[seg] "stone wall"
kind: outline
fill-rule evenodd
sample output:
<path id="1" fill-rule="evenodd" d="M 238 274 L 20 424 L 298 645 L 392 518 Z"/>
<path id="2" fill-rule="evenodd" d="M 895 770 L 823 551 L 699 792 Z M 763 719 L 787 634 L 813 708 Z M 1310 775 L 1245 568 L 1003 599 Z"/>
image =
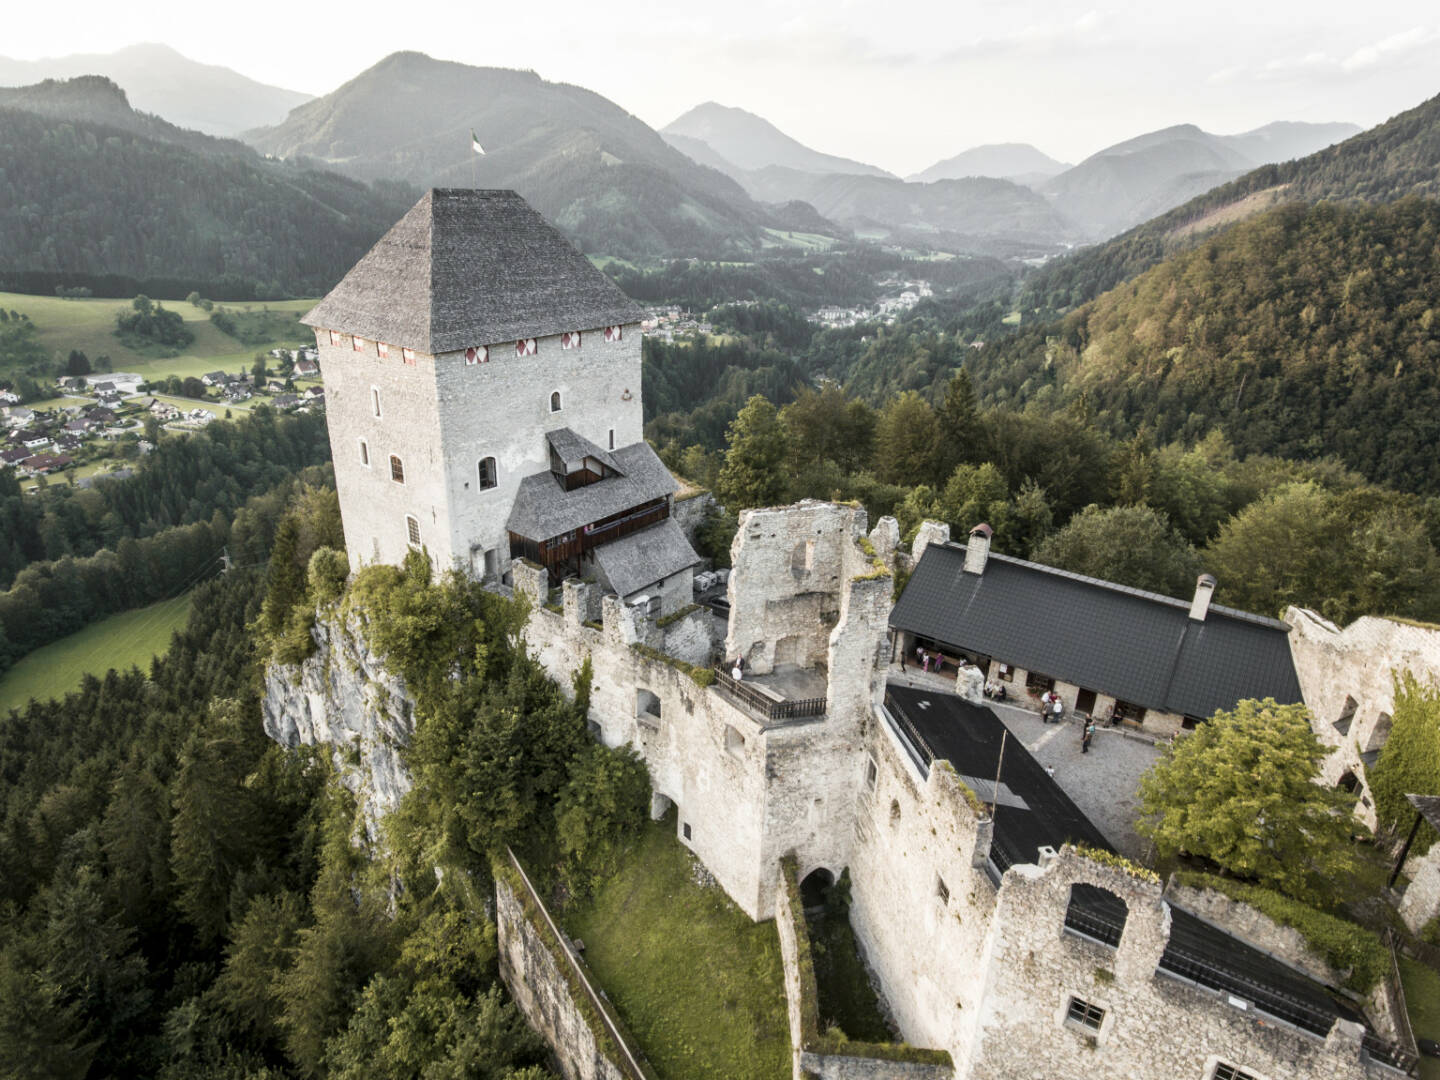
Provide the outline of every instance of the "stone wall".
<path id="1" fill-rule="evenodd" d="M 298 665 L 271 665 L 265 670 L 262 709 L 264 728 L 268 736 L 285 747 L 329 745 L 331 759 L 344 785 L 355 794 L 360 814 L 371 840 L 379 839 L 381 818 L 398 807 L 401 798 L 411 789 L 411 780 L 399 756 L 413 732 L 413 706 L 403 680 L 390 674 L 368 645 L 358 624 L 345 627 L 332 613 L 319 619 L 312 633 L 317 644 L 314 654 Z"/>
<path id="2" fill-rule="evenodd" d="M 1098 863 L 1067 848 L 1041 865 L 1013 866 L 1003 878 L 986 948 L 987 981 L 971 1075 L 977 1080 L 1027 1080 L 1038 1075 L 1056 1078 L 1207 1077 L 1220 1059 L 1266 1077 L 1301 1076 L 1323 1080 L 1381 1075 L 1362 1062 L 1359 1026 L 1339 1022 L 1325 1040 L 1231 1004 L 1227 998 L 1156 970 L 1169 937 L 1170 913 L 1158 883 L 1116 866 Z M 1125 902 L 1129 914 L 1117 949 L 1064 930 L 1071 887 L 1079 882 L 1105 889 Z M 1105 1010 L 1098 1031 L 1082 1026 L 1066 1016 L 1074 998 Z"/>
<path id="3" fill-rule="evenodd" d="M 1380 749 L 1388 735 L 1390 716 L 1394 709 L 1393 674 L 1407 669 L 1421 681 L 1440 680 L 1440 629 L 1371 616 L 1362 617 L 1343 629 L 1309 609 L 1290 607 L 1284 617 L 1291 627 L 1290 646 L 1304 701 L 1311 710 L 1315 734 L 1330 752 L 1322 766 L 1322 782 L 1333 786 L 1348 772 L 1361 781 L 1356 815 L 1373 829 L 1376 817 L 1360 753 Z"/>
<path id="4" fill-rule="evenodd" d="M 1212 889 L 1199 889 L 1172 883 L 1165 892 L 1167 899 L 1207 922 L 1327 984 L 1340 985 L 1349 973 L 1334 970 L 1321 955 L 1315 952 L 1296 929 L 1280 924 L 1251 906 Z"/>
<path id="5" fill-rule="evenodd" d="M 1412 856 L 1406 868 L 1411 877 L 1400 904 L 1399 913 L 1412 933 L 1418 933 L 1433 920 L 1440 919 L 1440 842 L 1436 842 L 1424 856 Z M 1422 824 L 1421 829 L 1430 827 Z"/>
<path id="6" fill-rule="evenodd" d="M 676 495 L 672 507 L 672 516 L 680 526 L 689 540 L 694 544 L 696 531 L 711 511 L 718 508 L 718 503 L 710 492 L 701 490 L 690 493 Z"/>
<path id="7" fill-rule="evenodd" d="M 550 468 L 545 433 L 567 426 L 602 448 L 626 447 L 643 439 L 641 399 L 641 339 L 638 325 L 628 325 L 618 342 L 605 342 L 603 331 L 583 328 L 581 349 L 562 349 L 560 334 L 538 338 L 536 355 L 517 357 L 513 341 L 490 344 L 490 362 L 466 366 L 463 352 L 416 356 L 414 364 L 404 364 L 398 342 L 382 360 L 373 341 L 356 353 L 347 334 L 333 347 L 326 330 L 317 331 L 337 485 L 352 568 L 370 562 L 400 563 L 408 549 L 405 514 L 419 519 L 422 541 L 440 568 L 460 568 L 480 578 L 489 551 L 499 573 L 508 568 L 509 550 L 505 524 L 522 478 Z M 498 484 L 481 490 L 477 465 L 485 457 L 496 458 Z M 393 452 L 405 462 L 405 484 L 391 480 L 388 457 Z M 381 393 L 381 416 L 374 416 L 372 387 Z M 369 445 L 369 465 L 361 463 L 359 440 Z M 551 393 L 561 393 L 561 410 L 550 411 Z"/>
<path id="8" fill-rule="evenodd" d="M 566 1080 L 629 1080 L 646 1075 L 636 1053 L 620 1042 L 606 1025 L 572 958 L 544 911 L 512 866 L 497 865 L 495 914 L 500 975 L 526 1021 L 547 1040 Z"/>

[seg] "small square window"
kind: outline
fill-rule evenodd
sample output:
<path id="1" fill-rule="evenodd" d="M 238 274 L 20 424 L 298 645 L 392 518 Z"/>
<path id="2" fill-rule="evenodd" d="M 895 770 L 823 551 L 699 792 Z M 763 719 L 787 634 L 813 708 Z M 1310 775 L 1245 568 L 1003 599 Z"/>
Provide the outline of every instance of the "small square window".
<path id="1" fill-rule="evenodd" d="M 1066 1017 L 1067 1022 L 1073 1023 L 1098 1032 L 1103 1022 L 1105 1010 L 1076 997 L 1071 997 L 1069 1004 Z"/>
<path id="2" fill-rule="evenodd" d="M 1000 681 L 1008 683 L 1013 682 L 1014 674 L 1014 670 L 1009 664 L 1000 664 L 997 669 Z"/>
<path id="3" fill-rule="evenodd" d="M 382 342 L 377 342 L 377 355 L 381 358 L 388 358 L 389 354 L 389 344 Z"/>
<path id="4" fill-rule="evenodd" d="M 1258 1076 L 1233 1065 L 1222 1061 L 1217 1063 L 1211 1080 L 1259 1080 Z"/>
<path id="5" fill-rule="evenodd" d="M 685 840 L 689 842 L 692 838 L 692 831 L 689 823 L 682 823 L 682 833 Z"/>

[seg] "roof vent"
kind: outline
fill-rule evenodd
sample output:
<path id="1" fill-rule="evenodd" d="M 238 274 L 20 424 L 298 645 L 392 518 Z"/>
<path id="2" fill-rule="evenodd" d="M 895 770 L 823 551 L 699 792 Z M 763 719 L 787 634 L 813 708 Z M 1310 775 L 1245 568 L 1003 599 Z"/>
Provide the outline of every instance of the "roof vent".
<path id="1" fill-rule="evenodd" d="M 988 557 L 993 531 L 988 524 L 982 523 L 975 526 L 970 532 L 965 556 L 964 571 L 968 573 L 983 574 Z"/>
<path id="2" fill-rule="evenodd" d="M 1192 620 L 1205 621 L 1217 583 L 1213 576 L 1207 573 L 1199 576 L 1188 617 Z"/>

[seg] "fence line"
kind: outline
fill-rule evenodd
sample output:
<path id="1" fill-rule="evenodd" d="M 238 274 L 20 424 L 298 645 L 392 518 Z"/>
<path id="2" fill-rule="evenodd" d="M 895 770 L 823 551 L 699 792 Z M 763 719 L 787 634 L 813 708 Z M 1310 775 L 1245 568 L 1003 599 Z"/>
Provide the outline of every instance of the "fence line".
<path id="1" fill-rule="evenodd" d="M 818 698 L 775 701 L 752 686 L 734 679 L 728 672 L 717 666 L 713 669 L 717 688 L 740 704 L 759 713 L 768 720 L 787 720 L 822 716 L 826 710 L 826 698 Z"/>
<path id="2" fill-rule="evenodd" d="M 632 1080 L 654 1080 L 638 1061 L 610 1014 L 607 1002 L 593 987 L 573 951 L 568 938 L 553 919 L 515 854 L 507 845 L 506 853 L 535 905 L 546 921 L 571 967 L 598 1013 L 607 1031 L 621 1051 L 624 1059 L 619 1063 Z"/>

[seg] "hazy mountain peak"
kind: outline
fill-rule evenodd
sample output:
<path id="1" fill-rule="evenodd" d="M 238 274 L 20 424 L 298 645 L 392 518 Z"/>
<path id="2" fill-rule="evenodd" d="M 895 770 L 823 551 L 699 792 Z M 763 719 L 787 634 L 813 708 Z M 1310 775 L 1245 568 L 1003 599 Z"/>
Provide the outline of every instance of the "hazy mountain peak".
<path id="1" fill-rule="evenodd" d="M 660 130 L 664 136 L 677 135 L 701 141 L 722 158 L 739 170 L 755 170 L 776 166 L 819 174 L 835 173 L 890 176 L 885 170 L 857 161 L 813 150 L 781 131 L 766 119 L 743 109 L 710 101 L 694 107 Z"/>
<path id="2" fill-rule="evenodd" d="M 226 67 L 193 61 L 166 44 L 145 41 L 104 54 L 81 54 L 30 61 L 0 58 L 0 86 L 26 86 L 50 79 L 63 80 L 88 75 L 103 75 L 125 90 L 130 103 L 141 112 L 154 113 L 179 126 L 218 135 L 232 135 L 248 128 L 278 122 L 290 109 L 310 99 L 309 95 L 256 82 Z"/>
<path id="3" fill-rule="evenodd" d="M 1047 156 L 1031 144 L 1010 142 L 972 147 L 953 157 L 940 161 L 921 172 L 906 178 L 912 181 L 923 182 L 970 177 L 983 177 L 1017 179 L 1027 183 L 1060 173 L 1071 166 Z"/>

